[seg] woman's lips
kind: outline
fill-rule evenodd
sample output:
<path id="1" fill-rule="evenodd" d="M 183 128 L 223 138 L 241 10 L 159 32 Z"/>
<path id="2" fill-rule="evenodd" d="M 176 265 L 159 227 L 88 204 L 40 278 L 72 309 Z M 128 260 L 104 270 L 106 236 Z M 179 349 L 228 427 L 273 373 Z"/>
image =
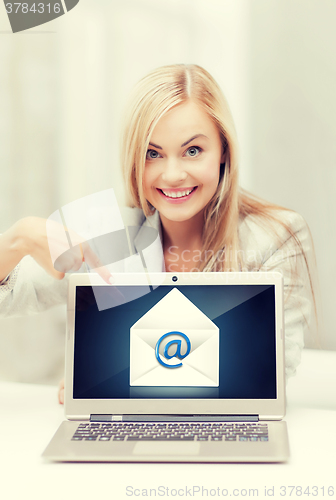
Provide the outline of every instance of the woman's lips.
<path id="1" fill-rule="evenodd" d="M 198 187 L 199 186 L 195 186 L 191 188 L 177 189 L 163 189 L 157 188 L 157 190 L 162 197 L 169 203 L 175 204 L 179 204 L 184 202 L 190 199 L 196 191 Z M 191 189 L 190 193 L 183 196 L 174 197 L 166 195 L 163 191 L 170 194 L 173 193 L 181 193 L 190 191 Z"/>

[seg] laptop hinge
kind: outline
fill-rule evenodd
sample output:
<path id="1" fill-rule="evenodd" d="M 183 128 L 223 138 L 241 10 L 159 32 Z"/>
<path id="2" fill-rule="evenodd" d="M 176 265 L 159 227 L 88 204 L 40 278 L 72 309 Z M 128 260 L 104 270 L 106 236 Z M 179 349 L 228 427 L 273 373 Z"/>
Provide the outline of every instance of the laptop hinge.
<path id="1" fill-rule="evenodd" d="M 176 422 L 180 421 L 189 422 L 209 422 L 213 421 L 218 422 L 237 422 L 241 421 L 246 422 L 257 422 L 259 419 L 258 415 L 123 415 L 101 414 L 93 414 L 89 416 L 91 422 L 112 422 L 116 421 L 131 422 Z"/>

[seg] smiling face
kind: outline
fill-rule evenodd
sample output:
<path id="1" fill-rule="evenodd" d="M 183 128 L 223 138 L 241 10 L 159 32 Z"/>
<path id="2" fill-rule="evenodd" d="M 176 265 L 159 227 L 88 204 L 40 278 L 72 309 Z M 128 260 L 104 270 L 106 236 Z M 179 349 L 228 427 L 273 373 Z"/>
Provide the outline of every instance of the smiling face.
<path id="1" fill-rule="evenodd" d="M 146 158 L 144 178 L 144 194 L 149 203 L 159 211 L 162 220 L 166 219 L 172 221 L 186 221 L 203 211 L 216 192 L 220 176 L 220 165 L 225 160 L 219 131 L 208 115 L 195 101 L 190 100 L 171 109 L 158 122 L 151 136 Z"/>

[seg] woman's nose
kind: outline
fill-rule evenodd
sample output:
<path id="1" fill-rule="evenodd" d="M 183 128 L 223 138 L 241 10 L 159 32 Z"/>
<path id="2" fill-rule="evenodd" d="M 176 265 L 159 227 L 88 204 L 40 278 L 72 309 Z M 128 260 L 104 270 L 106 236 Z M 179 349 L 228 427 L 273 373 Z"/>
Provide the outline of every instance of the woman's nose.
<path id="1" fill-rule="evenodd" d="M 173 184 L 177 184 L 183 181 L 187 178 L 187 172 L 185 172 L 184 168 L 178 160 L 174 159 L 169 159 L 166 163 L 164 170 L 162 174 L 162 180 L 167 183 L 173 185 Z"/>

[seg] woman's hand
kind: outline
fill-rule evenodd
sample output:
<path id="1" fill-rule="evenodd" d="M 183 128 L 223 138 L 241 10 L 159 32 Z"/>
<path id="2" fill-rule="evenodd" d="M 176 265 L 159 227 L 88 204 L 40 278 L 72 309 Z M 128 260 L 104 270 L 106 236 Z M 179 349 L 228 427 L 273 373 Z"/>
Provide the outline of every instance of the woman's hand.
<path id="1" fill-rule="evenodd" d="M 59 384 L 58 397 L 59 404 L 64 404 L 64 379 L 62 379 Z"/>
<path id="2" fill-rule="evenodd" d="M 1 236 L 0 245 L 0 260 L 1 264 L 0 273 L 0 280 L 5 278 L 9 274 L 25 255 L 30 255 L 49 275 L 58 280 L 62 279 L 67 272 L 74 272 L 80 269 L 84 260 L 93 269 L 109 284 L 112 280 L 112 276 L 108 269 L 102 265 L 98 258 L 85 240 L 73 231 L 67 229 L 67 236 L 63 225 L 56 222 L 36 217 L 27 217 L 20 220 L 5 233 Z M 69 240 L 71 243 L 71 248 L 69 245 Z"/>
<path id="3" fill-rule="evenodd" d="M 27 217 L 18 221 L 14 226 L 17 232 L 19 241 L 25 255 L 29 255 L 51 276 L 59 280 L 63 278 L 67 270 L 64 265 L 64 269 L 55 269 L 54 264 L 51 257 L 50 246 L 56 249 L 56 247 L 59 254 L 66 252 L 68 248 L 65 244 L 64 238 L 62 238 L 62 232 L 64 235 L 64 230 L 60 224 L 53 223 L 52 231 L 47 236 L 47 221 L 44 219 L 36 217 Z M 80 255 L 77 257 L 81 260 Z"/>

